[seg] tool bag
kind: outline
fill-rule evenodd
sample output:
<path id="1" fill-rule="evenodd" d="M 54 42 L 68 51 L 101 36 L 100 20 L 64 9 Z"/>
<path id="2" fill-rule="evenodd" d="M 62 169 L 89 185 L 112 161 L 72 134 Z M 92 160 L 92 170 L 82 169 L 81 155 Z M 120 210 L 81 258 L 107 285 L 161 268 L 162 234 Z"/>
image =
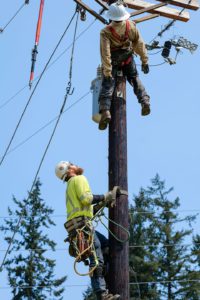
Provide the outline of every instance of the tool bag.
<path id="1" fill-rule="evenodd" d="M 67 239 L 66 240 L 64 240 L 69 242 L 69 252 L 70 256 L 77 258 L 78 256 L 78 261 L 84 261 L 87 265 L 88 263 L 86 262 L 88 258 L 92 253 L 93 247 L 93 229 L 92 224 L 89 218 L 82 217 L 78 217 L 71 220 L 65 223 L 64 226 L 69 234 Z"/>
<path id="2" fill-rule="evenodd" d="M 111 57 L 112 65 L 115 66 L 119 67 L 130 63 L 132 59 L 132 55 L 133 55 L 132 51 L 125 50 L 121 49 L 121 50 L 112 51 L 111 53 Z"/>

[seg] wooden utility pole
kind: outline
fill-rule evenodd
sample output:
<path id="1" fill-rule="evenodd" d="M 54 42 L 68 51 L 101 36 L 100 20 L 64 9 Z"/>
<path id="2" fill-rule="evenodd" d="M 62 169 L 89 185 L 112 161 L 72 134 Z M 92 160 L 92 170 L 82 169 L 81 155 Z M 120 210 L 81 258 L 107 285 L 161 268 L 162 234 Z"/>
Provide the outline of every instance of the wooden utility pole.
<path id="1" fill-rule="evenodd" d="M 109 127 L 109 189 L 111 190 L 115 186 L 120 186 L 121 189 L 127 191 L 128 187 L 127 178 L 127 136 L 126 113 L 126 80 L 123 76 L 117 77 L 117 83 L 111 107 L 111 114 L 112 118 Z M 129 243 L 121 243 L 115 240 L 111 234 L 109 236 L 110 249 L 109 272 L 108 276 L 109 280 L 109 291 L 115 294 L 120 294 L 122 300 L 129 300 Z M 116 205 L 112 208 L 109 209 L 109 217 L 110 219 L 128 229 L 128 195 L 122 194 L 117 197 Z M 121 229 L 111 222 L 109 222 L 109 228 L 112 233 L 120 239 L 125 241 L 127 238 L 127 234 Z"/>

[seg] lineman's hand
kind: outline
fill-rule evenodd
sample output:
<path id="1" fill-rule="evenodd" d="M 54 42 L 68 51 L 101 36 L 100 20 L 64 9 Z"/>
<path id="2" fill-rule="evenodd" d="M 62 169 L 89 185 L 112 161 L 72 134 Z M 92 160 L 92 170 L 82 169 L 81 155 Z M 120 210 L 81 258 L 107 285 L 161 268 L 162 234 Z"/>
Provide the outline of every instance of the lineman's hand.
<path id="1" fill-rule="evenodd" d="M 114 199 L 113 201 L 113 196 L 112 191 L 107 192 L 104 196 L 104 201 L 106 202 L 106 206 L 110 206 L 109 205 L 113 206 L 115 201 Z"/>
<path id="2" fill-rule="evenodd" d="M 148 74 L 149 72 L 149 65 L 147 64 L 142 64 L 142 67 L 141 68 L 144 74 Z"/>

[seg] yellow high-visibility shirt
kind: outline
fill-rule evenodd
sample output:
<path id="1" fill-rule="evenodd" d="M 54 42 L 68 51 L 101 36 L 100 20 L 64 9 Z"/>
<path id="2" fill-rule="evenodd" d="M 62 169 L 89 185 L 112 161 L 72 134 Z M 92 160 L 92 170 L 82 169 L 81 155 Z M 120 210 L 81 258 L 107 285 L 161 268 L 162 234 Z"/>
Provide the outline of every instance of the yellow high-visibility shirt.
<path id="1" fill-rule="evenodd" d="M 92 204 L 93 197 L 89 184 L 85 176 L 81 175 L 77 175 L 72 177 L 68 180 L 66 194 L 67 219 L 67 221 L 80 216 L 83 216 L 91 218 L 93 217 L 93 208 L 91 202 Z"/>

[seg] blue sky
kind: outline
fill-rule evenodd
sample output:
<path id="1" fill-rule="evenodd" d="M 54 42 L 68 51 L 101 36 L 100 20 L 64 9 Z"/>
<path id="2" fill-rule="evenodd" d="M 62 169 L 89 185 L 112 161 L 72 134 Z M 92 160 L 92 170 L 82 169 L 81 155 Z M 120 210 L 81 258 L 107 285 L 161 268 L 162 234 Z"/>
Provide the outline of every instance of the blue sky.
<path id="1" fill-rule="evenodd" d="M 199 134 L 200 89 L 199 72 L 200 53 L 198 48 L 194 55 L 185 49 L 179 56 L 175 65 L 164 64 L 159 66 L 150 66 L 164 63 L 161 54 L 149 55 L 150 73 L 145 76 L 140 70 L 140 59 L 136 58 L 141 79 L 151 97 L 151 115 L 147 117 L 140 117 L 140 108 L 130 86 L 127 85 L 128 164 L 129 199 L 132 199 L 133 194 L 137 194 L 140 187 L 148 185 L 157 172 L 166 182 L 167 187 L 175 186 L 172 196 L 180 196 L 182 214 L 189 214 L 191 209 L 200 211 L 199 196 L 200 172 L 199 155 L 200 151 Z M 63 225 L 65 221 L 65 187 L 54 175 L 55 164 L 61 160 L 70 160 L 83 167 L 94 193 L 106 193 L 108 186 L 107 168 L 108 164 L 108 131 L 100 132 L 91 118 L 92 110 L 92 95 L 90 94 L 64 113 L 39 174 L 42 184 L 42 196 L 54 210 L 55 228 L 50 229 L 49 234 L 57 243 L 57 252 L 48 254 L 57 261 L 56 273 L 57 277 L 68 274 L 66 285 L 87 285 L 90 279 L 79 277 L 73 273 L 73 259 L 69 257 L 63 242 L 66 234 Z M 0 156 L 3 154 L 30 94 L 28 86 L 11 100 L 10 98 L 28 84 L 31 64 L 31 51 L 34 43 L 39 1 L 31 1 L 0 36 L 1 50 L 0 63 L 1 67 L 0 128 Z M 52 131 L 53 123 L 21 146 L 7 155 L 0 169 L 1 192 L 0 190 L 1 204 L 0 222 L 3 222 L 2 216 L 7 216 L 7 205 L 12 206 L 12 194 L 20 199 L 24 198 L 29 190 Z M 11 150 L 59 114 L 68 80 L 70 50 L 67 50 L 46 72 L 33 97 L 11 146 Z M 90 90 L 91 82 L 96 77 L 96 69 L 100 62 L 99 47 L 99 32 L 104 25 L 97 21 L 76 41 L 72 84 L 75 89 L 73 95 L 68 98 L 66 109 Z M 74 12 L 75 6 L 73 1 L 45 1 L 43 22 L 35 72 L 36 77 L 40 73 Z M 195 12 L 190 11 L 191 20 L 187 23 L 178 22 L 161 38 L 161 45 L 166 39 L 183 36 L 196 44 L 200 43 L 198 29 L 200 25 L 199 11 Z M 138 25 L 145 42 L 150 42 L 169 20 L 161 17 Z M 6 23 L 23 2 L 16 0 L 12 5 L 7 1 L 2 1 L 0 15 L 0 28 Z M 55 55 L 54 59 L 66 50 L 71 43 L 75 23 L 73 23 Z M 85 287 L 66 287 L 65 298 L 80 300 Z M 79 22 L 78 34 L 85 30 L 95 19 L 87 13 L 87 22 Z M 10 300 L 9 289 L 0 289 L 1 299 Z M 87 4 L 96 9 L 100 8 L 91 0 L 87 0 Z M 1 275 L 1 281 L 6 288 L 5 271 Z M 197 233 L 200 223 L 200 216 L 194 226 Z M 7 248 L 1 235 L 1 250 Z M 0 259 L 4 253 L 0 250 Z"/>

